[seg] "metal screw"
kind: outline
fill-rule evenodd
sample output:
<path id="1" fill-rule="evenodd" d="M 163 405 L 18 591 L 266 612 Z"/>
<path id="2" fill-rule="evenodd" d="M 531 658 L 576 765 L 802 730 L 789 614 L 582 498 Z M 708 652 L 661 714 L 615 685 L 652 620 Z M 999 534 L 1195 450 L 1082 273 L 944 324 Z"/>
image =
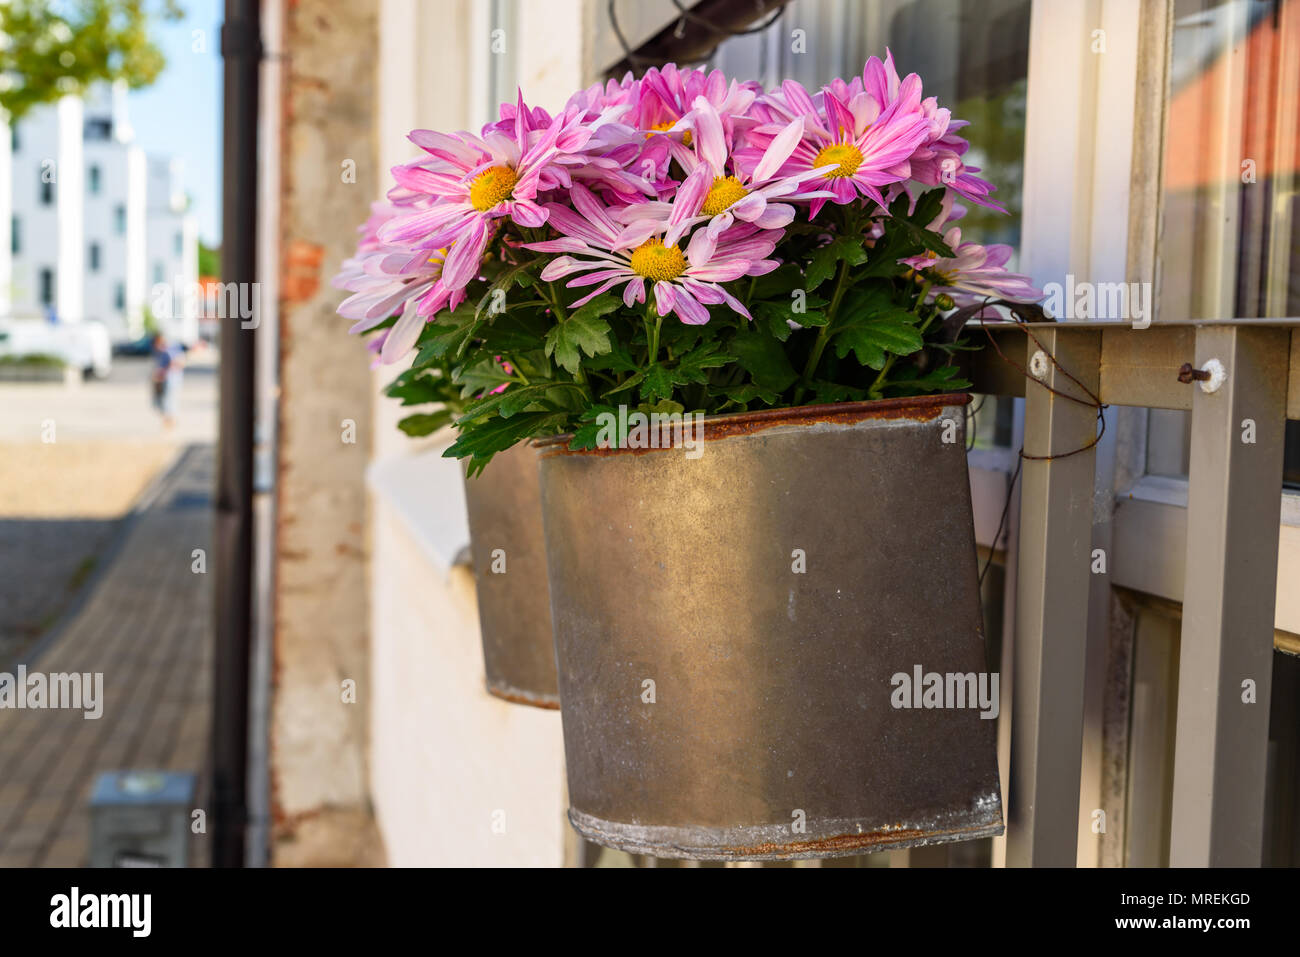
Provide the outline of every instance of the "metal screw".
<path id="1" fill-rule="evenodd" d="M 1191 363 L 1184 363 L 1178 374 L 1178 380 L 1183 383 L 1199 382 L 1201 390 L 1208 394 L 1216 392 L 1227 379 L 1227 370 L 1221 361 L 1216 358 L 1212 358 L 1205 362 L 1204 368 L 1200 369 L 1193 367 Z"/>

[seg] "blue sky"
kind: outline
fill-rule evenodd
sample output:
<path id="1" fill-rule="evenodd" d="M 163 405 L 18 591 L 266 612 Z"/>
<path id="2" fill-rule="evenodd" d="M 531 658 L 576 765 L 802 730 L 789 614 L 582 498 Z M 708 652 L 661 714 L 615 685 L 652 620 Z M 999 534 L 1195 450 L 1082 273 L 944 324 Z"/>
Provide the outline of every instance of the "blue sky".
<path id="1" fill-rule="evenodd" d="M 167 67 L 153 86 L 130 92 L 129 111 L 137 142 L 146 152 L 173 155 L 183 160 L 183 188 L 192 198 L 202 241 L 214 245 L 220 242 L 221 217 L 220 202 L 221 153 L 220 144 L 222 90 L 221 85 L 220 30 L 223 0 L 180 0 L 186 15 L 183 20 L 154 27 L 154 38 L 167 57 Z M 196 52 L 196 39 L 202 40 L 202 52 Z M 194 31 L 203 31 L 200 39 Z"/>

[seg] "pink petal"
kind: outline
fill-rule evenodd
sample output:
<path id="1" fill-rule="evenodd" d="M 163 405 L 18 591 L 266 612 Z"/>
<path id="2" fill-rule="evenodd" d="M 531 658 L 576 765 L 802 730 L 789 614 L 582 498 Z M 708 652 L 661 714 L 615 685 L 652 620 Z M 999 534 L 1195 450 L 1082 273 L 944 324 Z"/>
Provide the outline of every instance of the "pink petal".
<path id="1" fill-rule="evenodd" d="M 752 181 L 760 183 L 772 178 L 789 157 L 804 135 L 804 121 L 801 115 L 790 123 L 769 145 L 753 172 Z"/>
<path id="2" fill-rule="evenodd" d="M 716 110 L 708 100 L 701 96 L 696 98 L 693 105 L 695 112 L 695 137 L 698 154 L 711 169 L 712 176 L 722 176 L 725 167 L 726 155 L 725 135 L 721 119 Z"/>
<path id="3" fill-rule="evenodd" d="M 402 315 L 390 330 L 381 350 L 381 361 L 385 364 L 390 364 L 401 359 L 413 348 L 425 323 L 424 317 L 420 316 L 413 302 L 409 302 Z"/>
<path id="4" fill-rule="evenodd" d="M 547 211 L 530 200 L 516 200 L 508 204 L 512 220 L 522 226 L 529 228 L 538 228 L 546 223 L 548 216 Z"/>
<path id="5" fill-rule="evenodd" d="M 481 217 L 476 219 L 468 232 L 452 245 L 444 265 L 443 282 L 450 289 L 462 289 L 475 277 L 487 244 L 487 231 L 485 222 Z"/>

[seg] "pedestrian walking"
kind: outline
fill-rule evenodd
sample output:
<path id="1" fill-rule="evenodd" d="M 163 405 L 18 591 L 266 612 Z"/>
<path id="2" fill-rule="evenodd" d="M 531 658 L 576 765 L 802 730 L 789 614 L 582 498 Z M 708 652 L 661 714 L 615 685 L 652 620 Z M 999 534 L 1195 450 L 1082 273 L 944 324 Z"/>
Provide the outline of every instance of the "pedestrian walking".
<path id="1" fill-rule="evenodd" d="M 152 351 L 153 365 L 151 378 L 153 394 L 153 404 L 163 417 L 164 428 L 170 431 L 175 425 L 176 406 L 178 401 L 184 363 L 184 352 L 178 345 L 169 344 L 162 332 L 153 337 Z"/>

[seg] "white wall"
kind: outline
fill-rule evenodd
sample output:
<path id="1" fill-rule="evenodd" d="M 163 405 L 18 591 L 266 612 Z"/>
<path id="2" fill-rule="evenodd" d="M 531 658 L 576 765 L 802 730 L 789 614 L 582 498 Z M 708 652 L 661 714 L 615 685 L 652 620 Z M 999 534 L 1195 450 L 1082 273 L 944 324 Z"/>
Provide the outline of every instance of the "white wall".
<path id="1" fill-rule="evenodd" d="M 85 143 L 86 190 L 84 199 L 85 267 L 85 318 L 103 321 L 114 341 L 130 339 L 142 334 L 141 311 L 144 289 L 144 154 L 138 147 L 115 140 L 101 141 L 92 140 Z M 92 268 L 89 248 L 96 243 L 101 251 L 98 271 Z M 100 186 L 98 193 L 91 191 L 91 168 L 99 168 Z M 119 232 L 116 210 L 120 206 L 126 215 Z M 117 306 L 119 285 L 122 293 L 122 307 Z"/>
<path id="2" fill-rule="evenodd" d="M 486 694 L 472 573 L 462 567 L 447 569 L 448 557 L 459 547 L 447 529 L 464 525 L 463 500 L 457 495 L 433 493 L 437 481 L 452 488 L 460 479 L 436 442 L 409 440 L 394 427 L 402 413 L 393 401 L 381 398 L 375 403 L 372 475 L 387 476 L 371 485 L 371 645 L 372 651 L 371 792 L 392 865 L 561 866 L 569 827 L 565 818 L 563 747 L 559 714 L 501 701 Z M 490 6 L 463 0 L 384 0 L 381 10 L 380 94 L 376 108 L 381 170 L 409 159 L 417 152 L 405 137 L 412 128 L 477 129 L 495 114 L 487 71 L 520 78 L 530 102 L 555 110 L 583 83 L 584 0 L 517 6 L 513 27 L 505 37 L 509 64 L 492 64 Z M 412 484 L 426 490 L 418 505 L 404 508 L 393 488 Z M 390 366 L 375 373 L 376 391 L 400 370 Z M 504 811 L 505 833 L 492 832 L 494 811 Z M 437 59 L 422 54 L 432 43 L 441 51 Z M 358 344 L 357 361 L 366 361 Z"/>
<path id="3" fill-rule="evenodd" d="M 472 572 L 460 565 L 448 571 L 432 561 L 407 516 L 377 496 L 373 510 L 371 793 L 391 866 L 561 866 L 567 823 L 564 817 L 564 775 L 559 712 L 506 703 L 486 694 Z M 424 468 L 442 468 L 434 454 L 425 457 Z"/>
<path id="4" fill-rule="evenodd" d="M 57 104 L 37 108 L 24 117 L 18 127 L 18 148 L 12 155 L 11 182 L 12 216 L 17 219 L 19 248 L 12 258 L 11 306 L 14 316 L 42 316 L 45 310 L 40 301 L 40 277 L 42 268 L 52 270 L 55 283 L 53 290 L 54 302 L 59 303 L 58 279 L 65 270 L 60 268 L 61 234 L 65 224 L 73 230 L 73 239 L 80 234 L 80 219 L 70 202 L 60 202 L 80 180 L 69 164 L 77 163 L 81 133 L 78 127 L 75 146 L 64 142 L 73 113 L 80 113 L 79 101 L 69 99 Z M 42 203 L 42 175 L 53 176 L 54 195 L 50 204 Z M 68 289 L 67 306 L 75 305 L 75 286 Z M 73 182 L 67 182 L 65 175 L 73 173 Z"/>
<path id="5" fill-rule="evenodd" d="M 84 274 L 85 252 L 84 221 L 84 194 L 83 103 L 78 97 L 66 96 L 56 106 L 58 129 L 57 238 L 58 257 L 57 288 L 57 308 L 60 322 L 76 322 L 84 318 Z"/>

